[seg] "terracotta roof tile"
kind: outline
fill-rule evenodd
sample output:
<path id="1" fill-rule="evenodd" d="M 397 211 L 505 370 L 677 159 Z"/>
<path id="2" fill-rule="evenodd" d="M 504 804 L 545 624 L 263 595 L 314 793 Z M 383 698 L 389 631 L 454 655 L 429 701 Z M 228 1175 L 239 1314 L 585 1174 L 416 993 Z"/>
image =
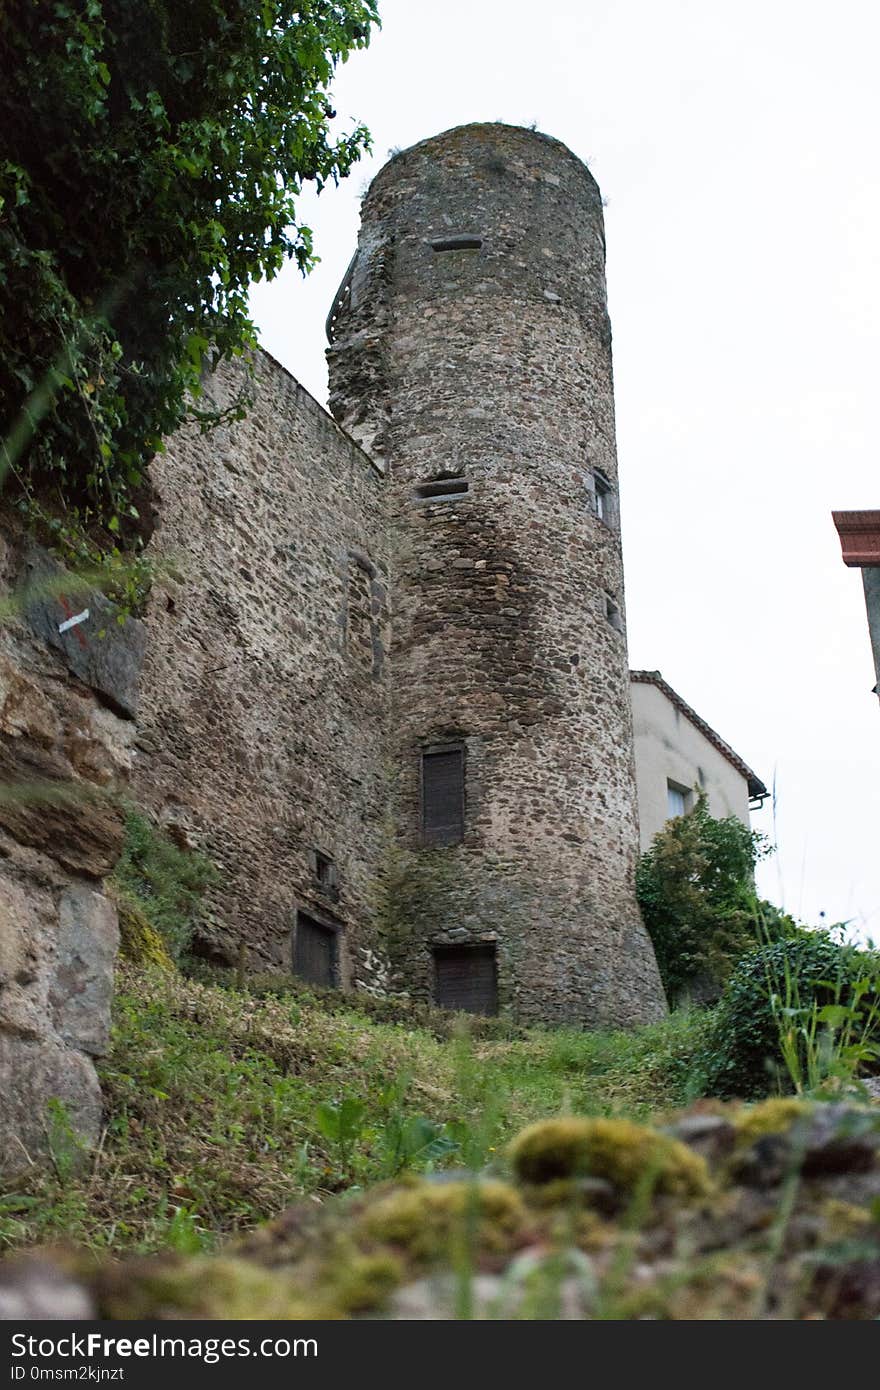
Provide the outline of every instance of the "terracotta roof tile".
<path id="1" fill-rule="evenodd" d="M 747 781 L 749 798 L 765 797 L 769 794 L 765 785 L 739 756 L 678 694 L 663 678 L 659 671 L 630 670 L 630 678 L 632 682 L 653 684 L 670 700 L 726 759 L 736 768 Z"/>

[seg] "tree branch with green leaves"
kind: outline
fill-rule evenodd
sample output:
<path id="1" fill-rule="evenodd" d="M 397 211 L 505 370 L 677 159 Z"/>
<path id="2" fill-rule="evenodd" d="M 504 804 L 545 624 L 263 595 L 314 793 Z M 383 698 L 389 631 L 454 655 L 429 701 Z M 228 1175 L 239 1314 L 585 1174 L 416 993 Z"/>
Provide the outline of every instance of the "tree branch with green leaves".
<path id="1" fill-rule="evenodd" d="M 367 44 L 378 17 L 375 0 L 162 0 L 46 0 L 7 0 L 0 11 L 0 130 L 0 487 L 24 509 L 86 534 L 108 549 L 135 545 L 146 528 L 140 513 L 147 464 L 166 436 L 192 416 L 208 429 L 218 417 L 199 403 L 206 356 L 239 357 L 257 344 L 246 296 L 254 280 L 274 277 L 289 258 L 306 273 L 316 259 L 310 230 L 297 215 L 297 197 L 306 183 L 319 189 L 346 176 L 370 142 L 362 124 L 338 134 L 329 88 L 338 65 Z"/>

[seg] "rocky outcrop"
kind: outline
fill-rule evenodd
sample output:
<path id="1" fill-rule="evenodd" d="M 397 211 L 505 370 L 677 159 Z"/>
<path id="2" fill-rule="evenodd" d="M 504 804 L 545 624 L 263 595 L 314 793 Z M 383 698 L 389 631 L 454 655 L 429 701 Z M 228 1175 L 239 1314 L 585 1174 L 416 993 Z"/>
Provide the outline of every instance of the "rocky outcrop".
<path id="1" fill-rule="evenodd" d="M 0 628 L 0 1096 L 0 1171 L 14 1170 L 61 1146 L 69 1163 L 101 1133 L 101 1097 L 93 1060 L 106 1050 L 118 932 L 115 907 L 103 890 L 103 879 L 114 866 L 122 845 L 123 817 L 117 796 L 131 766 L 136 675 L 143 649 L 142 626 L 130 618 L 121 626 L 106 599 L 93 592 L 84 593 L 56 562 L 24 541 L 13 519 L 0 517 L 0 594 L 4 603 Z"/>

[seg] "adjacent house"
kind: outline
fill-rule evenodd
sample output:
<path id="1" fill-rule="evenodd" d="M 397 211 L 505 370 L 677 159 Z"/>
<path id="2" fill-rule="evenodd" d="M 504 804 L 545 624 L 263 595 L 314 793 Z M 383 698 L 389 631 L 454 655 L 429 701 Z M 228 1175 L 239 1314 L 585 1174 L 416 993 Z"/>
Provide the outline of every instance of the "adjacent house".
<path id="1" fill-rule="evenodd" d="M 750 805 L 761 804 L 769 791 L 742 758 L 702 719 L 663 678 L 659 671 L 630 671 L 637 791 L 642 853 L 649 847 L 654 836 L 670 818 L 685 814 L 693 805 L 699 788 L 705 792 L 710 813 L 716 817 L 738 816 L 748 826 Z"/>
<path id="2" fill-rule="evenodd" d="M 833 512 L 832 516 L 840 539 L 844 563 L 848 566 L 861 569 L 865 596 L 869 631 L 872 646 L 877 682 L 873 688 L 874 693 L 880 695 L 880 510 Z"/>

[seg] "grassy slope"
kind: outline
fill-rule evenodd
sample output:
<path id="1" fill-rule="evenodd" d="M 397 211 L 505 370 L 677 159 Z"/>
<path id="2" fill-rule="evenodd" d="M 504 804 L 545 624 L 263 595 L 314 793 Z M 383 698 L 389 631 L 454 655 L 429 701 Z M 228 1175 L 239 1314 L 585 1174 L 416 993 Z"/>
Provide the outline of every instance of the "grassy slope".
<path id="1" fill-rule="evenodd" d="M 497 1162 L 507 1138 L 531 1119 L 564 1111 L 640 1116 L 692 1100 L 705 1015 L 681 1015 L 636 1034 L 531 1031 L 519 1038 L 492 1040 L 442 1036 L 449 1021 L 379 1022 L 354 1008 L 287 991 L 262 996 L 127 966 L 120 974 L 112 1051 L 101 1070 L 110 1118 L 101 1151 L 77 1176 L 75 1151 L 61 1116 L 52 1121 L 55 1174 L 47 1179 L 34 1174 L 0 1195 L 0 1248 L 66 1238 L 101 1247 L 152 1249 L 169 1244 L 192 1251 L 267 1218 L 304 1195 L 322 1196 L 390 1176 L 397 1169 L 396 1138 L 412 1116 L 432 1122 L 420 1129 L 450 1151 L 433 1161 L 428 1149 L 414 1156 L 412 1167 L 431 1161 L 476 1167 Z M 320 1105 L 358 1100 L 348 1136 L 328 1138 L 317 1121 Z"/>

